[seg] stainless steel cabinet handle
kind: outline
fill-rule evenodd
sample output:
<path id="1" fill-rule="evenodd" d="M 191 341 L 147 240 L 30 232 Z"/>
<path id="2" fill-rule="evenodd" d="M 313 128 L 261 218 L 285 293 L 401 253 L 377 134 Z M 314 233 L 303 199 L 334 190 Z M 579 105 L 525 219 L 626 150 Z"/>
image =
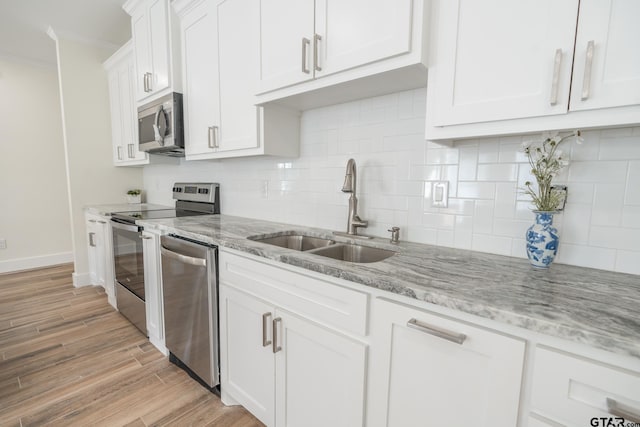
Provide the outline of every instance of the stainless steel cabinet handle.
<path id="1" fill-rule="evenodd" d="M 457 344 L 463 344 L 466 339 L 466 335 L 452 332 L 423 323 L 414 318 L 412 318 L 407 322 L 407 326 L 425 333 L 453 342 Z"/>
<path id="2" fill-rule="evenodd" d="M 106 224 L 106 221 L 98 220 L 100 221 L 96 221 L 101 224 Z"/>
<path id="3" fill-rule="evenodd" d="M 322 71 L 322 67 L 320 66 L 319 55 L 319 42 L 322 41 L 322 37 L 318 34 L 314 34 L 314 69 L 317 71 Z"/>
<path id="4" fill-rule="evenodd" d="M 590 95 L 590 86 L 592 70 L 593 65 L 594 49 L 594 40 L 590 40 L 587 45 L 585 67 L 583 83 L 581 99 L 583 101 L 588 99 Z"/>
<path id="5" fill-rule="evenodd" d="M 96 223 L 97 221 L 93 219 L 89 219 L 88 221 L 92 223 Z"/>
<path id="6" fill-rule="evenodd" d="M 301 53 L 302 61 L 302 72 L 310 75 L 310 71 L 307 66 L 308 46 L 309 48 L 311 42 L 310 40 L 306 38 L 302 38 L 302 55 Z"/>
<path id="7" fill-rule="evenodd" d="M 122 151 L 122 146 L 118 146 L 117 149 L 117 154 L 118 160 L 123 160 Z"/>
<path id="8" fill-rule="evenodd" d="M 89 234 L 89 245 L 92 247 L 96 247 L 95 238 L 95 233 L 91 232 Z"/>
<path id="9" fill-rule="evenodd" d="M 282 323 L 282 319 L 280 317 L 273 319 L 272 324 L 273 335 L 272 350 L 274 354 L 282 350 L 282 347 L 278 345 L 278 323 Z"/>
<path id="10" fill-rule="evenodd" d="M 550 101 L 550 105 L 556 105 L 558 101 L 558 90 L 560 71 L 562 60 L 562 49 L 557 49 L 555 53 L 554 65 L 552 82 L 551 91 Z"/>
<path id="11" fill-rule="evenodd" d="M 128 155 L 130 159 L 133 158 L 134 158 L 133 149 L 133 144 L 128 144 Z"/>
<path id="12" fill-rule="evenodd" d="M 148 72 L 146 72 L 144 76 L 144 91 L 147 92 L 152 92 L 152 73 Z"/>
<path id="13" fill-rule="evenodd" d="M 606 401 L 607 405 L 607 409 L 610 414 L 624 418 L 627 421 L 636 423 L 640 423 L 640 410 L 634 408 L 628 405 L 622 404 L 611 398 L 607 398 Z"/>
<path id="14" fill-rule="evenodd" d="M 149 240 L 154 238 L 153 237 L 142 235 L 141 238 L 145 240 Z"/>
<path id="15" fill-rule="evenodd" d="M 169 250 L 162 245 L 160 249 L 162 255 L 186 264 L 197 266 L 201 266 L 203 267 L 207 265 L 206 259 L 192 257 L 180 254 Z"/>
<path id="16" fill-rule="evenodd" d="M 272 316 L 273 315 L 269 312 L 262 314 L 262 343 L 263 347 L 266 347 L 272 344 L 272 341 L 267 339 L 268 320 L 266 320 Z"/>
<path id="17" fill-rule="evenodd" d="M 208 146 L 213 149 L 218 148 L 217 135 L 217 131 L 218 127 L 216 126 L 210 126 L 208 129 Z"/>

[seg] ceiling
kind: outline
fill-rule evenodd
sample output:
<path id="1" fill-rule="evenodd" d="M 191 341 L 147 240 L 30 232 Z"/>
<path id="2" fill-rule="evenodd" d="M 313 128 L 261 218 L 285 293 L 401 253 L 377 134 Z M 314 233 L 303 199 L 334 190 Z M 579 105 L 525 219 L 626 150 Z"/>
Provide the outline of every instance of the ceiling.
<path id="1" fill-rule="evenodd" d="M 61 37 L 65 36 L 94 41 L 104 44 L 111 44 L 114 48 L 123 45 L 130 37 L 130 18 L 121 7 L 125 0 L 0 0 L 0 56 L 16 57 L 32 61 L 56 64 L 55 42 L 47 36 L 46 31 L 50 27 Z"/>

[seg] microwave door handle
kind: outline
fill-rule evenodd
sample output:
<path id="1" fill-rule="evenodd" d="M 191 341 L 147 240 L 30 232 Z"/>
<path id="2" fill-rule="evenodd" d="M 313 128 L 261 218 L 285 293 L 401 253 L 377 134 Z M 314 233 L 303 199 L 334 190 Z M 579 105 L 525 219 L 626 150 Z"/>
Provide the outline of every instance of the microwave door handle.
<path id="1" fill-rule="evenodd" d="M 153 127 L 154 133 L 154 137 L 155 141 L 161 144 L 163 143 L 164 139 L 164 135 L 165 131 L 164 130 L 161 134 L 160 129 L 160 124 L 159 126 L 160 119 L 160 115 L 163 114 L 164 116 L 164 109 L 162 105 L 157 109 L 157 110 L 155 115 Z"/>

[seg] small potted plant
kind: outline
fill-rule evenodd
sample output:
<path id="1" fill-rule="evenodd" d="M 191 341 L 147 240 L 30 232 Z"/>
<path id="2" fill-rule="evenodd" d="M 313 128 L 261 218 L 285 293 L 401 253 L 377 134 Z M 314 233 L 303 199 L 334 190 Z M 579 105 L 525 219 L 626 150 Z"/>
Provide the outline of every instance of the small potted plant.
<path id="1" fill-rule="evenodd" d="M 552 180 L 569 164 L 568 159 L 562 151 L 558 149 L 561 143 L 570 138 L 575 138 L 578 143 L 582 142 L 580 131 L 576 131 L 563 137 L 556 134 L 545 138 L 541 144 L 524 143 L 523 148 L 531 167 L 531 173 L 537 181 L 535 185 L 529 181 L 525 182 L 525 187 L 521 192 L 531 197 L 536 217 L 535 222 L 526 232 L 526 244 L 527 254 L 532 266 L 539 268 L 548 268 L 556 256 L 559 242 L 558 231 L 553 225 L 553 215 L 558 212 L 562 199 L 562 195 L 552 189 Z"/>
<path id="2" fill-rule="evenodd" d="M 127 202 L 130 204 L 137 204 L 141 203 L 141 191 L 142 190 L 138 189 L 127 190 Z"/>

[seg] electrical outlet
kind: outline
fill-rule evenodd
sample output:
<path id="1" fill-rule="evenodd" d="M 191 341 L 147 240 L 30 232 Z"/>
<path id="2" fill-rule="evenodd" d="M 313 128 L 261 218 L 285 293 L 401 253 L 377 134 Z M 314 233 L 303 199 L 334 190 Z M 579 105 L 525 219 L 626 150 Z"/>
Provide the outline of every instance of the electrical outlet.
<path id="1" fill-rule="evenodd" d="M 262 198 L 268 198 L 269 194 L 269 181 L 267 180 L 263 180 L 262 183 Z"/>
<path id="2" fill-rule="evenodd" d="M 559 211 L 563 211 L 566 203 L 568 190 L 567 186 L 563 185 L 556 185 L 551 187 L 551 191 L 554 192 L 559 193 L 561 197 L 561 200 L 557 209 Z"/>
<path id="3" fill-rule="evenodd" d="M 7 244 L 6 239 L 0 239 L 0 249 L 5 249 L 7 248 Z"/>

